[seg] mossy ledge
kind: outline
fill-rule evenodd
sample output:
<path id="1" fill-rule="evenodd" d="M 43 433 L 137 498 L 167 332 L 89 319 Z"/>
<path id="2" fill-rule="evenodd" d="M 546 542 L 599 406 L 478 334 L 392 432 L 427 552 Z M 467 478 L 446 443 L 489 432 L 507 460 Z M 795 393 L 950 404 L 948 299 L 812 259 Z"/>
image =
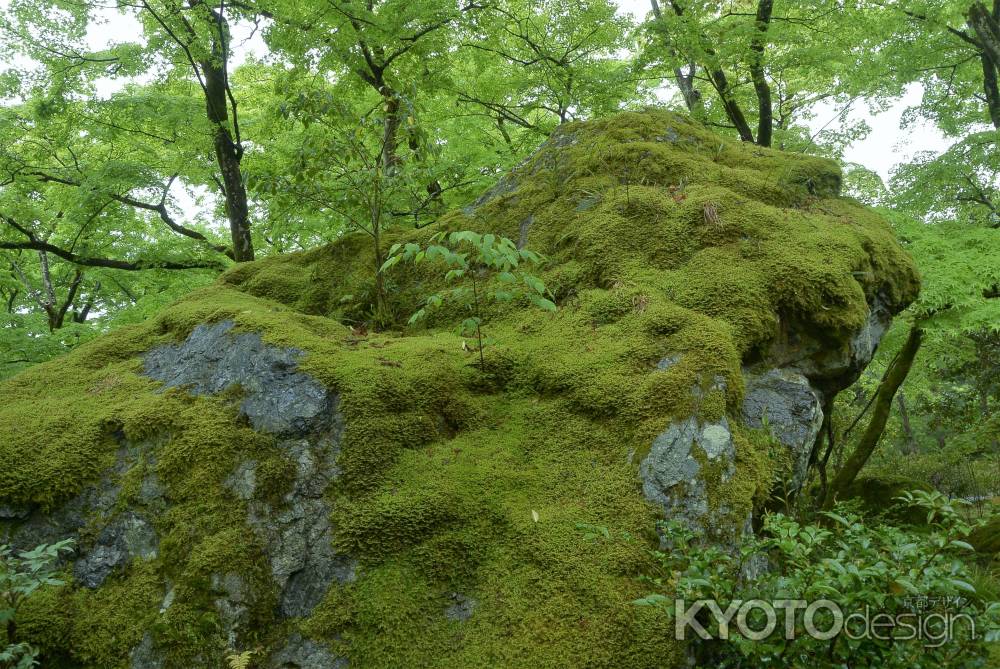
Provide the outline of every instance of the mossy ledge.
<path id="1" fill-rule="evenodd" d="M 744 367 L 791 366 L 824 389 L 844 384 L 866 362 L 855 341 L 878 309 L 884 318 L 908 305 L 919 288 L 914 266 L 879 215 L 838 194 L 841 174 L 832 161 L 768 150 L 723 139 L 682 116 L 655 111 L 562 126 L 534 155 L 475 203 L 422 230 L 393 230 L 388 241 L 423 241 L 439 230 L 473 229 L 508 236 L 548 256 L 542 274 L 560 308 L 551 316 L 510 304 L 488 310 L 485 373 L 454 331 L 464 313 L 443 310 L 422 327 L 368 334 L 360 326 L 371 306 L 373 253 L 366 237 L 352 234 L 325 248 L 243 264 L 139 326 L 119 330 L 0 384 L 0 515 L 4 534 L 15 537 L 33 522 L 54 533 L 75 512 L 82 546 L 109 521 L 141 503 L 159 505 L 148 517 L 159 545 L 115 569 L 97 589 L 77 584 L 40 593 L 23 612 L 22 633 L 53 667 L 221 667 L 227 648 L 256 649 L 260 666 L 291 666 L 317 648 L 352 667 L 665 667 L 682 661 L 669 621 L 629 602 L 647 593 L 635 577 L 649 568 L 648 552 L 662 508 L 645 499 L 637 469 L 656 439 L 678 421 L 728 426 L 733 454 L 730 469 L 693 455 L 704 467 L 708 510 L 737 530 L 755 502 L 766 497 L 776 470 L 768 439 L 742 425 Z M 353 560 L 351 576 L 336 581 L 306 616 L 284 617 L 265 544 L 248 528 L 262 509 L 278 509 L 296 484 L 296 465 L 280 436 L 253 430 L 239 408 L 247 389 L 234 386 L 215 394 L 166 389 L 144 374 L 144 353 L 188 339 L 197 326 L 224 321 L 280 350 L 296 349 L 295 368 L 335 395 L 344 430 L 336 435 L 336 475 L 325 491 L 334 551 Z M 441 271 L 429 266 L 396 268 L 386 277 L 400 324 L 441 281 Z M 234 488 L 233 476 L 251 461 L 255 478 L 249 501 Z M 610 527 L 615 541 L 584 541 L 578 522 Z M 792 341 L 810 341 L 794 355 L 786 355 Z"/>

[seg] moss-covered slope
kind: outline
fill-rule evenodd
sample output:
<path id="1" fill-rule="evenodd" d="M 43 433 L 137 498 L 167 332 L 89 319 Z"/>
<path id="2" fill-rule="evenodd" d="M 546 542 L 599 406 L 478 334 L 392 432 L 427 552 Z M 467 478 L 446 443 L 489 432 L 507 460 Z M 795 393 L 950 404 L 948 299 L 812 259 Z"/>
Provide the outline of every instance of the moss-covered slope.
<path id="1" fill-rule="evenodd" d="M 560 307 L 552 316 L 513 305 L 491 308 L 485 325 L 492 340 L 483 374 L 454 328 L 465 313 L 442 310 L 424 327 L 369 334 L 363 328 L 372 293 L 374 256 L 367 237 L 350 235 L 326 248 L 244 264 L 140 326 L 114 332 L 58 360 L 31 369 L 0 385 L 0 501 L 11 533 L 26 516 L 57 512 L 94 486 L 117 493 L 103 518 L 133 507 L 152 473 L 162 488 L 163 510 L 150 520 L 160 540 L 157 554 L 117 570 L 96 590 L 76 585 L 40 594 L 25 611 L 21 632 L 45 650 L 51 666 L 125 667 L 151 652 L 169 667 L 218 666 L 227 647 L 258 648 L 263 659 L 295 633 L 324 645 L 355 667 L 663 667 L 680 658 L 669 622 L 628 602 L 646 592 L 634 577 L 645 570 L 658 510 L 643 499 L 636 466 L 657 435 L 680 418 L 732 419 L 737 473 L 712 493 L 738 519 L 772 482 L 765 439 L 739 426 L 743 365 L 766 362 L 775 341 L 791 332 L 820 346 L 823 357 L 849 350 L 877 304 L 893 313 L 913 299 L 918 285 L 913 266 L 880 216 L 839 195 L 839 169 L 831 162 L 726 141 L 680 116 L 652 112 L 564 126 L 534 156 L 473 205 L 423 230 L 393 232 L 389 241 L 422 241 L 438 230 L 472 229 L 504 234 L 549 257 L 542 275 Z M 282 619 L 263 544 L 248 528 L 248 505 L 226 483 L 242 462 L 257 462 L 256 496 L 279 507 L 295 469 L 277 437 L 254 431 L 239 414 L 240 387 L 212 396 L 167 389 L 143 374 L 143 353 L 187 338 L 198 325 L 226 320 L 278 347 L 303 351 L 297 368 L 336 394 L 344 426 L 337 463 L 339 475 L 326 492 L 337 550 L 357 561 L 357 578 L 332 588 L 308 617 Z M 440 282 L 440 267 L 395 266 L 386 279 L 400 324 Z M 218 575 L 236 573 L 251 591 L 236 634 L 225 628 Z M 615 541 L 586 541 L 578 523 L 611 527 Z M 83 543 L 101 529 L 89 516 L 80 534 Z M 656 369 L 665 356 L 677 356 L 668 369 Z"/>

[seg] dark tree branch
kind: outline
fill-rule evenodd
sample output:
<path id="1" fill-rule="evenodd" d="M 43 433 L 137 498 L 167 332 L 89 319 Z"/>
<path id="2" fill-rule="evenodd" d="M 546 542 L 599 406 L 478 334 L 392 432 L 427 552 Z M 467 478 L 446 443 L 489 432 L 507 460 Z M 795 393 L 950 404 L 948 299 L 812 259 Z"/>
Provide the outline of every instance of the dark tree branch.
<path id="1" fill-rule="evenodd" d="M 133 271 L 152 269 L 178 270 L 203 268 L 221 269 L 219 262 L 208 260 L 173 261 L 137 261 L 133 262 L 107 258 L 81 255 L 56 246 L 39 238 L 29 229 L 23 226 L 10 217 L 0 213 L 0 220 L 26 237 L 26 241 L 18 242 L 0 241 L 0 249 L 17 250 L 31 250 L 50 253 L 76 265 Z"/>
<path id="2" fill-rule="evenodd" d="M 172 175 L 164 187 L 160 201 L 154 205 L 128 196 L 111 193 L 107 195 L 110 199 L 134 208 L 155 212 L 159 217 L 170 229 L 179 234 L 203 243 L 214 251 L 224 254 L 231 259 L 235 259 L 231 248 L 213 242 L 196 230 L 187 227 L 175 221 L 170 214 L 166 204 L 169 188 L 178 175 Z M 75 187 L 83 187 L 81 182 L 43 172 L 31 172 L 27 175 L 33 176 L 41 181 L 55 183 Z"/>

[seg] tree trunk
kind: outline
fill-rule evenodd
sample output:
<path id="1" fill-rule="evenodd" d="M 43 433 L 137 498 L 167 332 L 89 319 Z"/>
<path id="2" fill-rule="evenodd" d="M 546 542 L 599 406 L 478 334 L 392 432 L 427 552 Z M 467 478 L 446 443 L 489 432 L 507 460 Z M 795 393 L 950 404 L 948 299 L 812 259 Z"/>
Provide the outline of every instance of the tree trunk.
<path id="1" fill-rule="evenodd" d="M 900 390 L 896 399 L 897 405 L 899 412 L 904 435 L 906 450 L 907 453 L 916 453 L 918 449 L 912 428 L 904 393 Z"/>
<path id="2" fill-rule="evenodd" d="M 987 102 L 987 106 L 991 121 L 995 129 L 1000 129 L 1000 86 L 998 86 L 997 65 L 984 51 L 980 56 L 984 76 L 983 83 L 984 92 Z"/>
<path id="3" fill-rule="evenodd" d="M 722 103 L 728 119 L 733 123 L 742 141 L 751 143 L 755 141 L 751 129 L 741 108 L 737 102 L 730 97 L 730 87 L 728 78 L 720 67 L 707 72 L 711 81 Z"/>
<path id="4" fill-rule="evenodd" d="M 387 170 L 391 170 L 399 164 L 398 147 L 398 131 L 401 123 L 399 99 L 392 90 L 387 87 L 383 87 L 382 92 L 384 103 L 384 121 L 382 155 L 381 159 L 383 167 Z"/>
<path id="5" fill-rule="evenodd" d="M 765 48 L 764 40 L 769 27 L 773 10 L 773 0 L 759 0 L 756 15 L 756 26 L 758 33 L 754 38 L 751 44 L 751 55 L 749 67 L 758 102 L 758 129 L 756 143 L 761 146 L 770 147 L 772 143 L 773 127 L 773 116 L 771 90 L 766 78 L 763 63 Z"/>
<path id="6" fill-rule="evenodd" d="M 967 16 L 967 21 L 970 28 L 976 36 L 982 50 L 987 54 L 994 64 L 1000 63 L 1000 24 L 983 4 L 977 1 L 970 6 Z"/>
<path id="7" fill-rule="evenodd" d="M 675 81 L 681 91 L 686 107 L 693 116 L 700 119 L 704 117 L 704 106 L 701 93 L 694 87 L 694 79 L 697 67 L 697 63 L 690 63 L 688 72 L 686 73 L 679 67 L 674 69 Z"/>
<path id="8" fill-rule="evenodd" d="M 710 68 L 706 66 L 704 68 L 723 105 L 727 117 L 734 126 L 739 134 L 742 141 L 754 143 L 753 133 L 739 104 L 730 97 L 730 86 L 728 78 L 721 66 Z M 661 13 L 657 0 L 651 0 L 654 16 L 660 19 Z M 683 8 L 675 2 L 671 2 L 671 7 L 677 16 L 683 16 Z M 705 50 L 710 58 L 714 58 L 715 54 L 714 50 L 709 47 Z"/>
<path id="9" fill-rule="evenodd" d="M 825 505 L 828 509 L 850 486 L 876 449 L 890 413 L 894 396 L 908 375 L 921 344 L 923 333 L 919 323 L 914 323 L 911 327 L 908 337 L 900 353 L 892 363 L 877 391 L 872 411 L 872 416 L 865 432 L 856 447 L 835 477 L 825 501 Z"/>
<path id="10" fill-rule="evenodd" d="M 226 210 L 232 236 L 234 259 L 238 262 L 254 260 L 254 251 L 250 231 L 247 195 L 241 171 L 242 147 L 240 141 L 234 141 L 233 133 L 230 129 L 229 107 L 232 103 L 235 125 L 236 103 L 231 99 L 228 83 L 227 65 L 229 30 L 225 18 L 216 11 L 211 10 L 218 27 L 212 38 L 212 57 L 199 62 L 204 78 L 207 117 L 215 128 L 213 141 L 216 158 L 222 177 Z"/>

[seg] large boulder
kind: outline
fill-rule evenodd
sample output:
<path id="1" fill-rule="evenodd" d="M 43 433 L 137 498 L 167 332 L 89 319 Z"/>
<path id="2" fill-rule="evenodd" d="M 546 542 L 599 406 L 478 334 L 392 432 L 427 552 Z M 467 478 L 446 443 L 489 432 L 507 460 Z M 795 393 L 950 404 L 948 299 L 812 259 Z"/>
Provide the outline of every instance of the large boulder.
<path id="1" fill-rule="evenodd" d="M 374 258 L 369 237 L 349 234 L 326 248 L 242 264 L 140 325 L 116 331 L 0 384 L 0 535 L 20 548 L 73 536 L 79 547 L 67 567 L 71 585 L 40 591 L 20 613 L 19 634 L 42 649 L 47 667 L 219 667 L 227 653 L 252 649 L 257 667 L 664 667 L 684 660 L 668 619 L 629 602 L 647 592 L 635 576 L 649 569 L 657 519 L 679 518 L 719 542 L 734 542 L 776 483 L 800 486 L 828 394 L 850 382 L 868 362 L 889 319 L 916 296 L 917 275 L 883 218 L 839 194 L 840 172 L 832 162 L 725 141 L 691 120 L 658 111 L 565 125 L 529 159 L 473 204 L 422 230 L 390 230 L 386 242 L 422 242 L 440 230 L 474 229 L 503 235 L 549 257 L 541 273 L 561 309 L 551 316 L 516 303 L 485 306 L 485 365 L 455 331 L 467 313 L 456 305 L 438 310 L 423 325 L 370 335 L 354 325 L 370 316 Z M 400 325 L 444 282 L 442 269 L 427 265 L 395 267 L 385 278 Z M 579 523 L 610 527 L 616 541 L 585 542 Z"/>

